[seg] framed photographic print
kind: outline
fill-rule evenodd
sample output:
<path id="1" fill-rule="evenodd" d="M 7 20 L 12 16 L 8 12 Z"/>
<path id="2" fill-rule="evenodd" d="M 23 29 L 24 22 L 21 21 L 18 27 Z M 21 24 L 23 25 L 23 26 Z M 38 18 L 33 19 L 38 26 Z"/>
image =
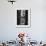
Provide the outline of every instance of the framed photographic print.
<path id="1" fill-rule="evenodd" d="M 16 27 L 21 27 L 22 28 L 26 27 L 30 27 L 30 26 L 31 22 L 30 24 L 31 20 L 30 22 L 31 18 L 30 9 L 26 8 L 22 8 L 20 9 L 16 9 Z"/>

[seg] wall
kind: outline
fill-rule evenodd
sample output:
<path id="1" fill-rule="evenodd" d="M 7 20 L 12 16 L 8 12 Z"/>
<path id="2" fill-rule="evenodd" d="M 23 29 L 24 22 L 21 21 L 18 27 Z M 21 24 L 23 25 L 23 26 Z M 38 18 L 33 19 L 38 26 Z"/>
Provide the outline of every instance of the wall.
<path id="1" fill-rule="evenodd" d="M 46 0 L 17 0 L 16 4 L 15 2 L 13 6 L 11 3 L 7 2 L 7 0 L 0 0 L 0 40 L 12 40 L 10 39 L 15 40 L 18 34 L 18 32 L 22 32 L 20 31 L 24 32 L 23 31 L 31 35 L 31 38 L 34 40 L 40 41 L 41 40 L 46 40 L 46 35 L 45 37 L 46 33 L 45 29 L 46 31 L 46 20 L 45 22 L 46 18 L 46 12 L 45 14 L 46 10 L 45 6 L 46 8 L 45 4 L 46 6 L 45 1 Z M 16 28 L 16 8 L 31 8 L 31 27 L 29 28 Z"/>

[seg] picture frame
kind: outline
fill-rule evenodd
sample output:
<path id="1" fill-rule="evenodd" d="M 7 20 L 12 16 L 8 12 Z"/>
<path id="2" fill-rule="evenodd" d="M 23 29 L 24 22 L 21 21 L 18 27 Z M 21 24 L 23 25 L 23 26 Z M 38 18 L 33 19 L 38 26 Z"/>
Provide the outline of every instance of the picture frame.
<path id="1" fill-rule="evenodd" d="M 27 28 L 31 27 L 31 9 L 27 8 L 17 8 L 16 11 L 16 28 Z M 19 17 L 18 18 L 18 16 L 19 16 Z M 24 17 L 25 16 L 27 17 Z M 20 18 L 22 19 L 19 19 Z M 20 20 L 21 20 L 21 21 L 20 22 Z"/>

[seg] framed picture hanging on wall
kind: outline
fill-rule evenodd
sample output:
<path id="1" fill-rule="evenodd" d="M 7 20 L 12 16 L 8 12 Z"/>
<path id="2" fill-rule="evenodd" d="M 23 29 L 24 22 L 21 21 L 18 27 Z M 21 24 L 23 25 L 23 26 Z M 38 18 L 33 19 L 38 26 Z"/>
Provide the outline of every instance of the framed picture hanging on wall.
<path id="1" fill-rule="evenodd" d="M 16 10 L 16 27 L 20 28 L 29 27 L 31 26 L 31 11 L 30 10 L 32 9 L 26 8 L 20 8 L 22 9 L 19 8 L 17 9 Z"/>

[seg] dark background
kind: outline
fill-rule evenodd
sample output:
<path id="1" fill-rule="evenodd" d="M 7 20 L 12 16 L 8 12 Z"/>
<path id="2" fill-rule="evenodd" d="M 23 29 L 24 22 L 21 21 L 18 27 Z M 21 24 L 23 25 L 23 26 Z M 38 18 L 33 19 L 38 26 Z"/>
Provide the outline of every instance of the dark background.
<path id="1" fill-rule="evenodd" d="M 20 25 L 20 21 L 21 15 L 21 10 L 17 10 L 17 25 Z M 24 25 L 28 25 L 28 10 L 25 10 L 25 17 L 24 15 L 25 20 L 26 20 Z"/>

